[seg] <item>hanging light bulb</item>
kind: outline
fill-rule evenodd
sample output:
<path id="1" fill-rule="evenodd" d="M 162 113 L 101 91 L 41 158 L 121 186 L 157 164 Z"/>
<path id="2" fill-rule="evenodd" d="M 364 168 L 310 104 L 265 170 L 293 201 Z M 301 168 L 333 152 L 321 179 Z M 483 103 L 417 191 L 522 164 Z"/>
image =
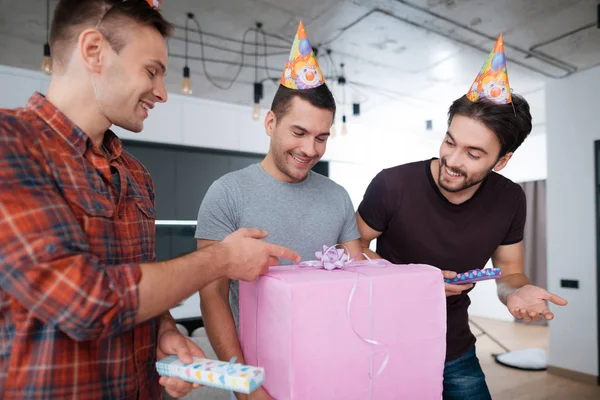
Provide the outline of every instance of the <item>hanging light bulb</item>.
<path id="1" fill-rule="evenodd" d="M 330 130 L 330 135 L 331 137 L 335 137 L 337 133 L 337 130 L 335 122 L 331 127 Z"/>
<path id="2" fill-rule="evenodd" d="M 181 88 L 181 93 L 185 94 L 186 95 L 191 95 L 192 93 L 192 89 L 190 77 L 190 72 L 189 67 L 185 66 L 183 70 L 183 78 Z"/>
<path id="3" fill-rule="evenodd" d="M 255 121 L 259 120 L 261 116 L 260 101 L 263 96 L 263 83 L 258 81 L 258 32 L 261 31 L 262 23 L 258 22 L 256 23 L 255 38 L 255 48 L 254 46 L 255 54 L 255 79 L 253 97 L 254 101 L 253 108 L 252 117 Z"/>
<path id="4" fill-rule="evenodd" d="M 50 47 L 48 43 L 47 42 L 44 46 L 43 58 L 41 66 L 41 69 L 45 74 L 50 75 L 52 74 L 52 60 L 50 52 Z"/>
<path id="5" fill-rule="evenodd" d="M 263 84 L 260 82 L 256 82 L 258 83 L 254 83 L 254 100 L 253 111 L 252 116 L 253 120 L 259 120 L 261 115 L 260 102 L 263 96 Z"/>
<path id="6" fill-rule="evenodd" d="M 187 13 L 185 28 L 185 65 L 183 69 L 183 78 L 181 88 L 181 93 L 187 95 L 192 95 L 192 87 L 190 77 L 190 70 L 188 66 L 188 21 L 195 16 L 191 13 Z"/>
<path id="7" fill-rule="evenodd" d="M 52 61 L 49 42 L 49 0 L 47 0 L 46 3 L 46 42 L 43 47 L 43 57 L 41 65 L 41 69 L 45 74 L 50 75 L 52 74 Z"/>
<path id="8" fill-rule="evenodd" d="M 346 116 L 344 114 L 342 117 L 342 122 L 341 135 L 343 136 L 347 135 L 348 131 L 347 130 Z"/>
<path id="9" fill-rule="evenodd" d="M 259 120 L 261 115 L 261 111 L 260 106 L 259 104 L 254 104 L 253 107 L 253 111 L 252 116 L 253 120 Z"/>

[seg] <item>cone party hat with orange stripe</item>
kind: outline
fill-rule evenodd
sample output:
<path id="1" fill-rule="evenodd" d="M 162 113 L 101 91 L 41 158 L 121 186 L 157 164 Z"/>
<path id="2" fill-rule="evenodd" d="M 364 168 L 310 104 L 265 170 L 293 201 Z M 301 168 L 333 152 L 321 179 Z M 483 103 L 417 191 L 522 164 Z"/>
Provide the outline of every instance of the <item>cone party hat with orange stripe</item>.
<path id="1" fill-rule="evenodd" d="M 511 91 L 508 78 L 504 48 L 503 38 L 502 33 L 497 40 L 494 47 L 469 90 L 467 94 L 468 99 L 474 102 L 484 99 L 491 101 L 498 104 L 508 104 L 512 102 Z"/>
<path id="2" fill-rule="evenodd" d="M 157 9 L 155 10 L 160 10 L 161 5 L 162 1 L 163 0 L 146 0 L 146 1 L 151 7 Z"/>
<path id="3" fill-rule="evenodd" d="M 303 23 L 300 21 L 294 41 L 292 45 L 291 51 L 280 80 L 281 85 L 291 89 L 308 89 L 317 87 L 323 85 L 325 82 L 324 78 L 311 45 L 308 39 Z"/>

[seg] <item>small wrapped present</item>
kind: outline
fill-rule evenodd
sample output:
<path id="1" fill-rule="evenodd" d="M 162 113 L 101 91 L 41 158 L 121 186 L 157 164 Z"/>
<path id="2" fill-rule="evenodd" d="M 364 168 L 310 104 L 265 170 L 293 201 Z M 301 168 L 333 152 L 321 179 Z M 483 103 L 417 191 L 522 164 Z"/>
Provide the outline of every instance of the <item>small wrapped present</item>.
<path id="1" fill-rule="evenodd" d="M 157 362 L 156 367 L 160 376 L 171 377 L 175 377 L 188 382 L 197 383 L 203 385 L 247 394 L 251 393 L 261 386 L 265 376 L 263 367 L 261 368 L 234 363 L 235 358 L 230 362 L 224 362 L 195 357 L 193 363 L 189 364 L 185 364 L 175 356 L 171 355 Z"/>
<path id="2" fill-rule="evenodd" d="M 263 386 L 277 400 L 367 400 L 371 399 L 384 400 L 437 400 L 441 399 L 446 343 L 446 302 L 443 276 L 439 269 L 425 265 L 394 265 L 384 260 L 352 261 L 340 251 L 326 251 L 315 253 L 318 260 L 305 262 L 299 265 L 275 267 L 255 282 L 240 282 L 240 339 L 245 359 L 249 363 L 263 367 L 267 373 Z"/>
<path id="3" fill-rule="evenodd" d="M 445 279 L 445 283 L 458 284 L 467 284 L 479 281 L 493 279 L 497 279 L 501 277 L 501 268 L 485 268 L 483 269 L 476 269 L 468 271 L 464 273 L 458 273 L 456 277 L 452 279 Z"/>

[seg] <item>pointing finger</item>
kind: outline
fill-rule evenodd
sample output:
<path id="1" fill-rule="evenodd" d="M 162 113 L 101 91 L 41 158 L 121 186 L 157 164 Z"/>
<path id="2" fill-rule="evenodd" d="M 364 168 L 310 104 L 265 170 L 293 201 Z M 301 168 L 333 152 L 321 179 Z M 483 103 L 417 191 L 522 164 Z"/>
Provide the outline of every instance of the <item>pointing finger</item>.
<path id="1" fill-rule="evenodd" d="M 270 256 L 275 257 L 280 257 L 285 258 L 297 263 L 300 261 L 300 256 L 294 251 L 288 248 L 281 246 L 269 244 L 268 249 Z"/>

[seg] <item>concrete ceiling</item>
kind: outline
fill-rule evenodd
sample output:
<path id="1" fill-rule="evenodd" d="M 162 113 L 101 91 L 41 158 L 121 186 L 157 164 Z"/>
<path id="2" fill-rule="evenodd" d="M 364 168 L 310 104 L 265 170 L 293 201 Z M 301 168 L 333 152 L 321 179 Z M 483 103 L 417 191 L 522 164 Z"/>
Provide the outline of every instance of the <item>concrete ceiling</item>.
<path id="1" fill-rule="evenodd" d="M 600 29 L 596 29 L 596 8 L 599 0 L 248 0 L 163 0 L 163 14 L 178 27 L 185 26 L 187 12 L 194 13 L 203 32 L 204 56 L 195 23 L 190 24 L 190 65 L 195 96 L 242 104 L 251 104 L 256 60 L 259 80 L 265 80 L 265 96 L 260 104 L 267 109 L 277 86 L 267 78 L 278 79 L 284 64 L 299 20 L 304 21 L 311 42 L 319 51 L 319 62 L 339 103 L 344 99 L 344 92 L 337 82 L 342 62 L 348 83 L 345 88 L 345 105 L 339 105 L 350 115 L 352 102 L 361 102 L 361 117 L 348 118 L 355 122 L 420 131 L 424 130 L 426 118 L 434 120 L 434 130 L 444 130 L 444 114 L 451 101 L 465 93 L 500 33 L 504 34 L 510 81 L 514 91 L 525 95 L 532 105 L 536 126 L 544 130 L 544 83 L 550 79 L 559 79 L 600 64 Z M 0 0 L 0 64 L 39 70 L 45 36 L 45 0 Z M 170 91 L 179 92 L 184 50 L 184 29 L 179 28 L 169 43 L 170 67 L 167 84 Z M 268 57 L 264 57 L 263 36 L 259 35 L 259 47 L 255 48 L 255 31 L 246 35 L 244 65 L 240 68 L 243 35 L 257 22 L 262 22 L 266 37 Z M 221 90 L 208 81 L 207 74 L 220 86 L 228 86 L 239 70 L 239 76 L 228 90 Z M 331 58 L 326 55 L 326 49 L 331 49 Z"/>

